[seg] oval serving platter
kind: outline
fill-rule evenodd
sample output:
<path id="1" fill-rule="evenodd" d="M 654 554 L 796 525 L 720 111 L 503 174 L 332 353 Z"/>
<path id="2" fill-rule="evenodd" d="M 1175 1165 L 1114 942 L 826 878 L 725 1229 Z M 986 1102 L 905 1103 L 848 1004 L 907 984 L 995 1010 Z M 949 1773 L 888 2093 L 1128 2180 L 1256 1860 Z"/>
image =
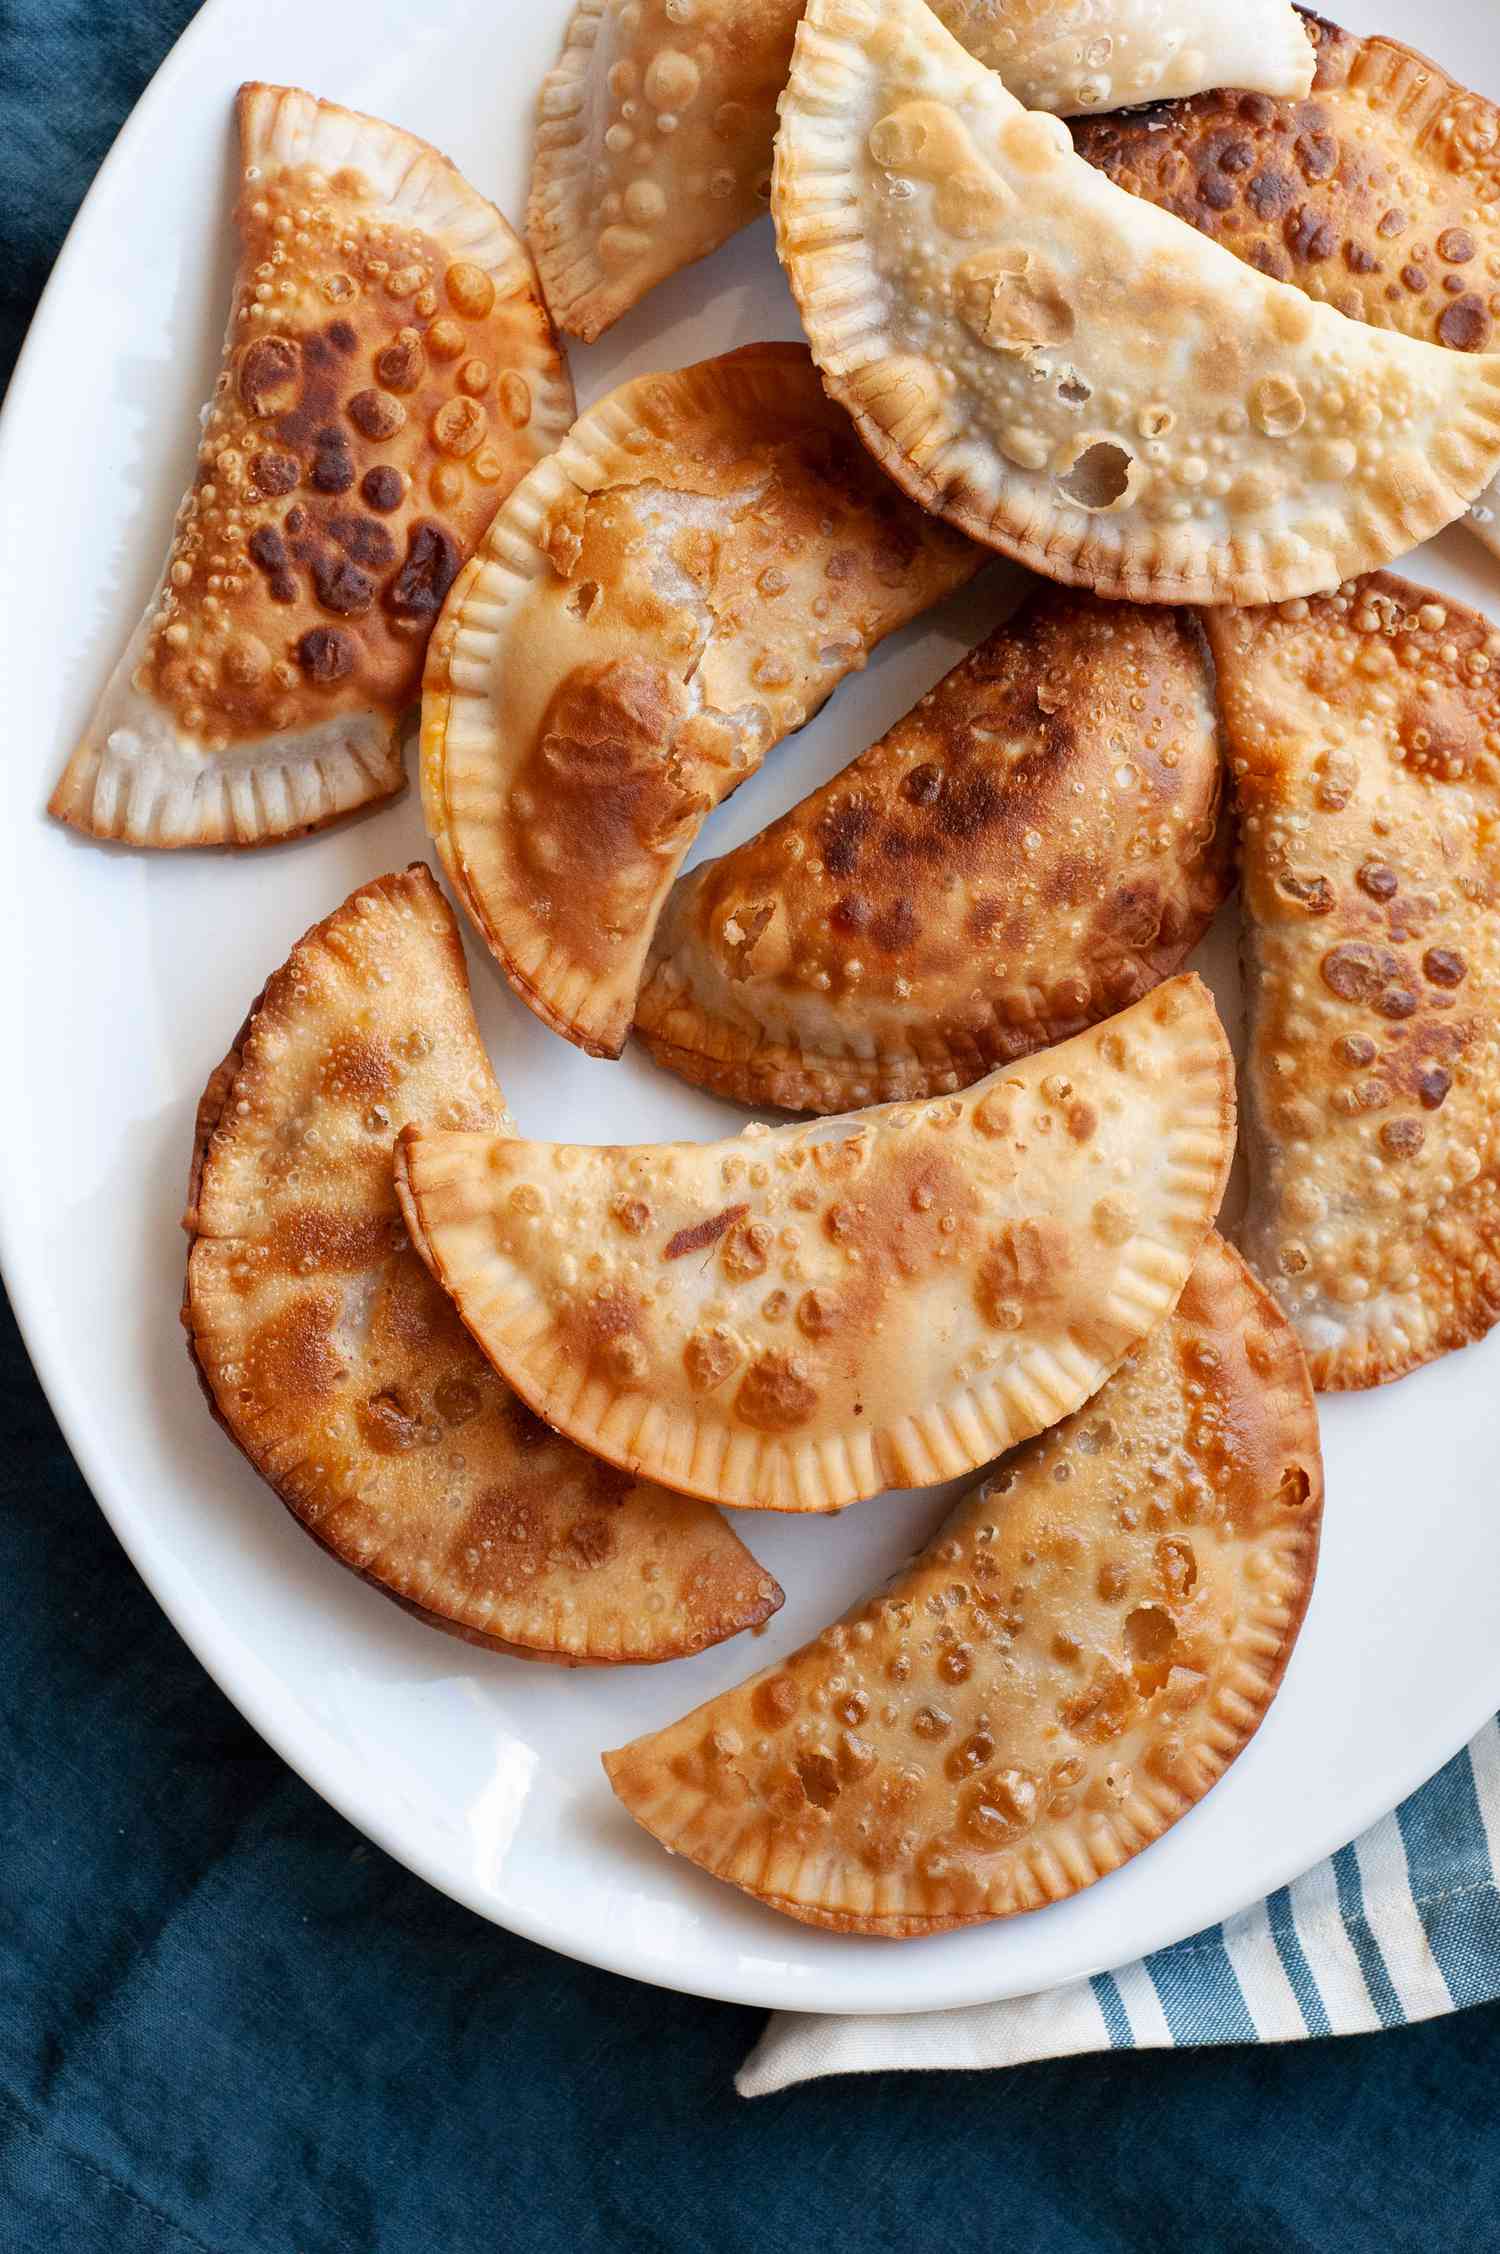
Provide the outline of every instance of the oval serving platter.
<path id="1" fill-rule="evenodd" d="M 562 40 L 566 1 L 483 12 L 440 0 L 417 21 L 393 0 L 269 0 L 253 17 L 211 0 L 153 81 L 99 176 L 56 268 L 0 423 L 0 608 L 10 723 L 1 837 L 18 954 L 3 999 L 11 1077 L 0 1220 L 6 1278 L 40 1375 L 100 1505 L 176 1627 L 254 1726 L 331 1802 L 382 1847 L 485 1918 L 578 1958 L 688 1992 L 803 2010 L 901 2013 L 1028 1993 L 1152 1951 L 1250 1904 L 1353 1836 L 1442 1763 L 1500 1705 L 1500 1424 L 1494 1413 L 1500 1336 L 1377 1393 L 1322 1402 L 1328 1493 L 1322 1568 L 1304 1635 L 1269 1721 L 1223 1783 L 1151 1851 L 1079 1898 L 1007 1923 L 897 1950 L 790 1926 L 655 1848 L 611 1797 L 597 1754 L 664 1723 L 803 1640 L 926 1539 L 954 1491 L 877 1499 L 831 1522 L 743 1515 L 740 1529 L 788 1594 L 767 1631 L 660 1669 L 573 1674 L 524 1666 L 431 1634 L 317 1553 L 204 1413 L 177 1322 L 184 1244 L 179 1225 L 196 1097 L 260 985 L 296 936 L 366 878 L 430 853 L 415 791 L 369 819 L 253 856 L 137 854 L 78 842 L 42 813 L 56 771 L 153 581 L 216 360 L 230 266 L 231 97 L 246 77 L 300 84 L 411 128 L 442 146 L 514 221 L 523 212 L 533 97 Z M 532 1134 L 622 1141 L 731 1132 L 739 1115 L 629 1055 L 618 1065 L 583 1057 L 527 1016 L 476 943 L 469 952 L 481 1025 L 513 1111 Z M 721 853 L 863 749 L 997 620 L 1007 598 L 1004 575 L 987 577 L 891 643 L 710 822 L 697 851 Z M 656 291 L 595 346 L 571 352 L 581 407 L 623 378 L 799 330 L 764 222 Z M 1432 0 L 1420 17 L 1348 0 L 1349 28 L 1409 33 L 1471 84 L 1500 91 L 1500 25 L 1474 0 Z M 1500 618 L 1500 562 L 1451 529 L 1404 568 Z M 1233 904 L 1197 955 L 1231 1024 L 1238 1013 Z M 1294 1916 L 1319 1914 L 1312 1890 L 1292 1888 Z"/>

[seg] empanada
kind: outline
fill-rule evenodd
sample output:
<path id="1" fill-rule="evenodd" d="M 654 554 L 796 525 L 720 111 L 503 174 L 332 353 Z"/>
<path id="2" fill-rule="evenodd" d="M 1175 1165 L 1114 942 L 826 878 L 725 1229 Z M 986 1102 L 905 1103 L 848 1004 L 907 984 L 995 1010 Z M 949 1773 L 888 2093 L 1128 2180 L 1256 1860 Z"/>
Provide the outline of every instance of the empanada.
<path id="1" fill-rule="evenodd" d="M 1194 615 L 1165 607 L 1108 604 L 1081 592 L 1050 590 L 1030 600 L 863 756 L 756 838 L 680 880 L 661 919 L 637 1009 L 636 1028 L 657 1061 L 738 1102 L 823 1112 L 952 1092 L 1002 1063 L 1070 1035 L 1133 1000 L 1179 967 L 1228 890 L 1227 835 L 1218 822 L 1221 763 L 1211 675 Z"/>
<path id="2" fill-rule="evenodd" d="M 1055 578 L 1142 600 L 1253 603 L 1306 594 L 1391 558 L 1460 514 L 1500 463 L 1500 356 L 1458 354 L 1360 324 L 1258 273 L 1175 217 L 1129 195 L 1077 156 L 1060 122 L 1022 109 L 996 77 L 969 58 L 920 0 L 810 0 L 781 109 L 773 199 L 779 245 L 818 365 L 877 456 L 911 492 L 971 533 Z"/>
<path id="3" fill-rule="evenodd" d="M 577 0 L 561 58 L 542 86 L 527 224 L 551 311 L 562 327 L 591 341 L 662 279 L 715 248 L 765 209 L 777 103 L 788 75 L 800 0 Z M 939 0 L 937 13 L 972 54 L 1002 72 L 1012 92 L 1029 107 L 1067 113 L 1105 109 L 1226 84 L 1280 94 L 1306 93 L 1313 67 L 1293 9 L 1283 0 L 1178 0 L 1168 12 L 1155 0 L 1067 0 L 1051 8 L 1017 0 Z"/>
<path id="4" fill-rule="evenodd" d="M 1245 1077 L 1252 1187 L 1245 1248 L 1299 1331 L 1320 1388 L 1371 1386 L 1484 1334 L 1500 1315 L 1500 631 L 1453 600 L 1381 573 L 1315 603 L 1209 617 L 1242 826 L 1250 1045 Z"/>
<path id="5" fill-rule="evenodd" d="M 549 1432 L 495 1375 L 406 1241 L 391 1182 L 391 1137 L 414 1118 L 504 1134 L 511 1127 L 473 1020 L 457 929 L 435 882 L 421 865 L 367 885 L 302 939 L 267 986 L 200 1104 L 186 1227 L 192 1239 L 183 1312 L 192 1355 L 215 1415 L 307 1531 L 334 1556 L 421 1617 L 470 1641 L 567 1664 L 662 1660 L 695 1651 L 767 1618 L 782 1594 L 714 1510 L 626 1477 Z"/>
<path id="6" fill-rule="evenodd" d="M 924 1554 L 813 1642 L 670 1726 L 603 1757 L 612 1785 L 630 1814 L 666 1846 L 789 1916 L 842 1932 L 906 1939 L 1030 1910 L 1094 1883 L 1153 1841 L 1206 1793 L 1257 1730 L 1284 1672 L 1308 1602 L 1317 1556 L 1323 1492 L 1316 1413 L 1304 1363 L 1292 1331 L 1235 1253 L 1211 1235 L 1174 1311 L 1083 1410 L 1011 1457 L 956 1511 Z"/>
<path id="7" fill-rule="evenodd" d="M 441 155 L 410 134 L 296 90 L 250 84 L 239 93 L 239 261 L 222 365 L 161 580 L 52 797 L 51 812 L 94 836 L 150 846 L 253 845 L 315 828 L 402 787 L 398 721 L 417 695 L 424 645 L 445 593 L 504 494 L 565 432 L 573 396 L 526 252 L 496 210 Z"/>
<path id="8" fill-rule="evenodd" d="M 1309 100 L 1272 100 L 1266 92 L 1213 93 L 1130 116 L 1083 120 L 1074 130 L 1075 147 L 1120 185 L 1180 216 L 1251 264 L 1360 320 L 1462 351 L 1487 352 L 1496 342 L 1493 295 L 1500 240 L 1496 195 L 1500 108 L 1389 37 L 1360 39 L 1314 15 L 1302 19 L 1317 68 Z M 1500 494 L 1491 487 L 1475 504 L 1468 523 L 1491 547 L 1500 543 Z"/>
<path id="9" fill-rule="evenodd" d="M 423 811 L 453 884 L 520 996 L 554 1030 L 596 1055 L 620 1053 L 660 905 L 705 816 L 883 639 L 975 573 L 984 553 L 910 503 L 869 460 L 799 344 L 766 344 L 623 386 L 582 416 L 558 451 L 518 486 L 455 587 L 431 646 L 423 692 Z"/>
<path id="10" fill-rule="evenodd" d="M 927 1485 L 968 1470 L 1075 1409 L 1173 1305 L 1217 1210 L 1233 1142 L 1233 1065 L 1207 989 L 1186 975 L 1073 1041 L 928 1106 L 896 1106 L 699 1145 L 588 1149 L 413 1127 L 397 1143 L 396 1184 L 411 1236 L 487 1354 L 540 1416 L 605 1458 L 686 1491 L 746 1507 L 828 1511 L 892 1485 Z"/>

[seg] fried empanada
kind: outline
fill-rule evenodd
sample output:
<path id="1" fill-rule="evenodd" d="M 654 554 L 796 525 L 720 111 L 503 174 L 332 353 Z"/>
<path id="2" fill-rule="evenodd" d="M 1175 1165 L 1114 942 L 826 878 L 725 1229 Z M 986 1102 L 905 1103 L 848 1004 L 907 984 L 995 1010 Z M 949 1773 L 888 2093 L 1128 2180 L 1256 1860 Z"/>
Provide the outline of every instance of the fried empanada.
<path id="1" fill-rule="evenodd" d="M 620 1054 L 660 906 L 705 816 L 888 635 L 974 574 L 984 552 L 913 506 L 871 462 L 799 344 L 766 344 L 623 386 L 581 417 L 559 450 L 519 485 L 457 583 L 431 646 L 423 695 L 423 811 L 453 884 L 519 994 L 545 1023 L 594 1055 Z"/>
<path id="2" fill-rule="evenodd" d="M 891 1485 L 927 1485 L 968 1470 L 1074 1410 L 1174 1304 L 1217 1210 L 1233 1142 L 1233 1068 L 1208 990 L 1186 975 L 1072 1042 L 929 1106 L 896 1106 L 699 1145 L 588 1149 L 412 1127 L 397 1144 L 396 1185 L 411 1236 L 488 1356 L 535 1411 L 599 1455 L 676 1488 L 745 1507 L 827 1512 Z"/>
<path id="3" fill-rule="evenodd" d="M 1380 573 L 1316 602 L 1208 618 L 1239 805 L 1251 1045 L 1245 1074 L 1251 1197 L 1244 1238 L 1247 1251 L 1299 1331 L 1321 1389 L 1375 1385 L 1485 1333 L 1500 1315 L 1500 631 L 1452 599 Z"/>
<path id="4" fill-rule="evenodd" d="M 1257 1730 L 1283 1675 L 1308 1602 L 1317 1558 L 1323 1490 L 1316 1410 L 1296 1336 L 1235 1253 L 1211 1235 L 1174 1311 L 1083 1410 L 1013 1456 L 961 1504 L 925 1553 L 816 1640 L 670 1726 L 603 1757 L 612 1786 L 632 1816 L 667 1847 L 789 1916 L 841 1932 L 906 1939 L 1011 1915 L 1066 1897 L 1112 1871 L 1160 1835 L 1208 1791 Z"/>
<path id="5" fill-rule="evenodd" d="M 440 154 L 412 135 L 299 91 L 251 84 L 239 93 L 239 262 L 222 366 L 161 581 L 52 797 L 52 813 L 89 834 L 146 846 L 253 845 L 317 828 L 402 787 L 398 721 L 417 696 L 424 646 L 446 590 L 509 487 L 563 435 L 573 411 L 572 391 L 526 252 L 498 213 Z"/>
<path id="6" fill-rule="evenodd" d="M 1050 590 L 1029 601 L 863 756 L 756 838 L 680 880 L 661 919 L 637 1009 L 636 1029 L 657 1061 L 737 1102 L 823 1112 L 952 1092 L 1000 1064 L 1071 1035 L 1120 1008 L 1178 969 L 1229 889 L 1227 833 L 1219 822 L 1221 759 L 1211 676 L 1195 616 L 1172 608 L 1108 604 L 1081 592 Z"/>
<path id="7" fill-rule="evenodd" d="M 1125 192 L 1075 154 L 1065 126 L 1021 105 L 959 47 L 921 0 L 810 0 L 781 109 L 773 197 L 779 245 L 818 365 L 874 452 L 904 487 L 971 533 L 1054 578 L 1141 600 L 1253 603 L 1306 594 L 1389 559 L 1461 514 L 1500 463 L 1500 356 L 1458 354 L 1358 323 L 1255 271 L 1175 217 Z"/>
<path id="8" fill-rule="evenodd" d="M 768 193 L 777 100 L 788 77 L 800 0 L 577 0 L 560 60 L 542 86 L 527 225 L 551 311 L 561 327 L 591 341 L 662 279 L 708 253 L 764 210 Z M 1283 95 L 1307 92 L 1313 65 L 1289 0 L 1180 0 L 1166 21 L 1158 0 L 1069 0 L 1042 8 L 1029 0 L 939 0 L 937 13 L 970 52 L 999 71 L 1026 106 L 1065 114 L 1120 106 L 1227 84 Z"/>
<path id="9" fill-rule="evenodd" d="M 782 1594 L 714 1510 L 626 1477 L 549 1432 L 495 1375 L 406 1241 L 391 1182 L 391 1137 L 414 1118 L 505 1134 L 511 1125 L 478 1037 L 454 918 L 421 865 L 367 885 L 303 939 L 267 986 L 200 1104 L 186 1226 L 192 1239 L 183 1312 L 195 1364 L 216 1417 L 306 1530 L 334 1556 L 421 1617 L 472 1642 L 567 1664 L 658 1661 L 693 1652 L 766 1619 Z"/>
<path id="10" fill-rule="evenodd" d="M 1500 230 L 1496 199 L 1500 109 L 1397 41 L 1382 37 L 1359 38 L 1310 14 L 1303 21 L 1317 68 L 1309 100 L 1272 100 L 1266 92 L 1211 93 L 1132 115 L 1080 121 L 1074 146 L 1118 184 L 1178 215 L 1253 265 L 1360 320 L 1464 352 L 1488 351 L 1496 341 L 1492 302 Z M 1470 527 L 1493 548 L 1500 544 L 1500 494 L 1492 486 L 1474 505 Z"/>

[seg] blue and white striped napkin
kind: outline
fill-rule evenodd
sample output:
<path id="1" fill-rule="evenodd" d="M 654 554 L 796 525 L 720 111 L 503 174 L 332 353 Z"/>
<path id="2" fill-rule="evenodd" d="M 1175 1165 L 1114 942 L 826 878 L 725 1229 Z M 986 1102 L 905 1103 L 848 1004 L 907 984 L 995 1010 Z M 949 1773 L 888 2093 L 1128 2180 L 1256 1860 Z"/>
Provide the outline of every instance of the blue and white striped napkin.
<path id="1" fill-rule="evenodd" d="M 735 2079 L 740 2095 L 755 2098 L 819 2076 L 886 2069 L 991 2068 L 1092 2051 L 1281 2041 L 1366 2032 L 1427 2018 L 1500 1996 L 1500 1724 L 1497 1720 L 1400 1807 L 1330 1859 L 1241 1915 L 1122 1968 L 1046 1992 L 957 2010 L 920 2015 L 856 2018 L 777 2013 Z"/>

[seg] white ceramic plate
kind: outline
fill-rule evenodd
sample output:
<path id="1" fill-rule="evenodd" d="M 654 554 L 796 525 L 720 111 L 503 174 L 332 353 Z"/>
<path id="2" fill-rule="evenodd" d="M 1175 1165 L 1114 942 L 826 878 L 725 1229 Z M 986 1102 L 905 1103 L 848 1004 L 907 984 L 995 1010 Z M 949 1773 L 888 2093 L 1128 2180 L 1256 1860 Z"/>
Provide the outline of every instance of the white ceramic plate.
<path id="1" fill-rule="evenodd" d="M 415 799 L 311 841 L 243 856 L 134 854 L 74 840 L 41 812 L 53 778 L 156 574 L 216 361 L 230 276 L 231 94 L 245 76 L 298 83 L 414 128 L 447 149 L 514 219 L 523 207 L 530 104 L 560 38 L 567 0 L 478 10 L 470 0 L 265 0 L 253 11 L 210 0 L 129 121 L 68 241 L 12 389 L 0 443 L 0 634 L 9 712 L 0 834 L 11 913 L 3 1056 L 11 1073 L 1 1185 L 5 1271 L 37 1366 L 87 1478 L 134 1561 L 187 1641 L 248 1718 L 313 1785 L 384 1848 L 484 1916 L 573 1956 L 685 1991 L 806 2010 L 905 2012 L 1026 1992 L 1135 1957 L 1234 1911 L 1339 1846 L 1440 1765 L 1500 1702 L 1500 1336 L 1377 1395 L 1329 1401 L 1323 1411 L 1329 1494 L 1322 1575 L 1284 1690 L 1255 1742 L 1212 1796 L 1147 1854 L 1077 1899 L 1005 1925 L 896 1949 L 798 1928 L 665 1855 L 618 1810 L 597 1753 L 668 1719 L 803 1639 L 898 1562 L 941 1516 L 943 1497 L 877 1498 L 830 1522 L 746 1515 L 741 1530 L 789 1593 L 768 1633 L 664 1669 L 571 1674 L 485 1656 L 423 1628 L 328 1560 L 307 1540 L 205 1414 L 176 1322 L 184 1244 L 178 1229 L 195 1099 L 260 985 L 296 936 L 362 880 L 428 851 Z M 733 1115 L 631 1057 L 616 1065 L 588 1060 L 534 1023 L 477 948 L 471 957 L 481 1021 L 518 1119 L 539 1135 L 613 1140 L 725 1132 Z M 621 378 L 797 328 L 765 225 L 650 297 L 603 345 L 573 356 L 581 404 Z M 709 827 L 714 851 L 745 835 L 864 746 L 983 632 L 999 605 L 991 586 L 886 649 Z M 1428 0 L 1422 9 L 1348 0 L 1355 28 L 1407 29 L 1473 83 L 1500 89 L 1500 24 L 1479 0 Z M 1500 564 L 1452 530 L 1411 568 L 1500 616 Z M 1208 950 L 1226 1014 L 1235 1009 L 1232 920 Z"/>

